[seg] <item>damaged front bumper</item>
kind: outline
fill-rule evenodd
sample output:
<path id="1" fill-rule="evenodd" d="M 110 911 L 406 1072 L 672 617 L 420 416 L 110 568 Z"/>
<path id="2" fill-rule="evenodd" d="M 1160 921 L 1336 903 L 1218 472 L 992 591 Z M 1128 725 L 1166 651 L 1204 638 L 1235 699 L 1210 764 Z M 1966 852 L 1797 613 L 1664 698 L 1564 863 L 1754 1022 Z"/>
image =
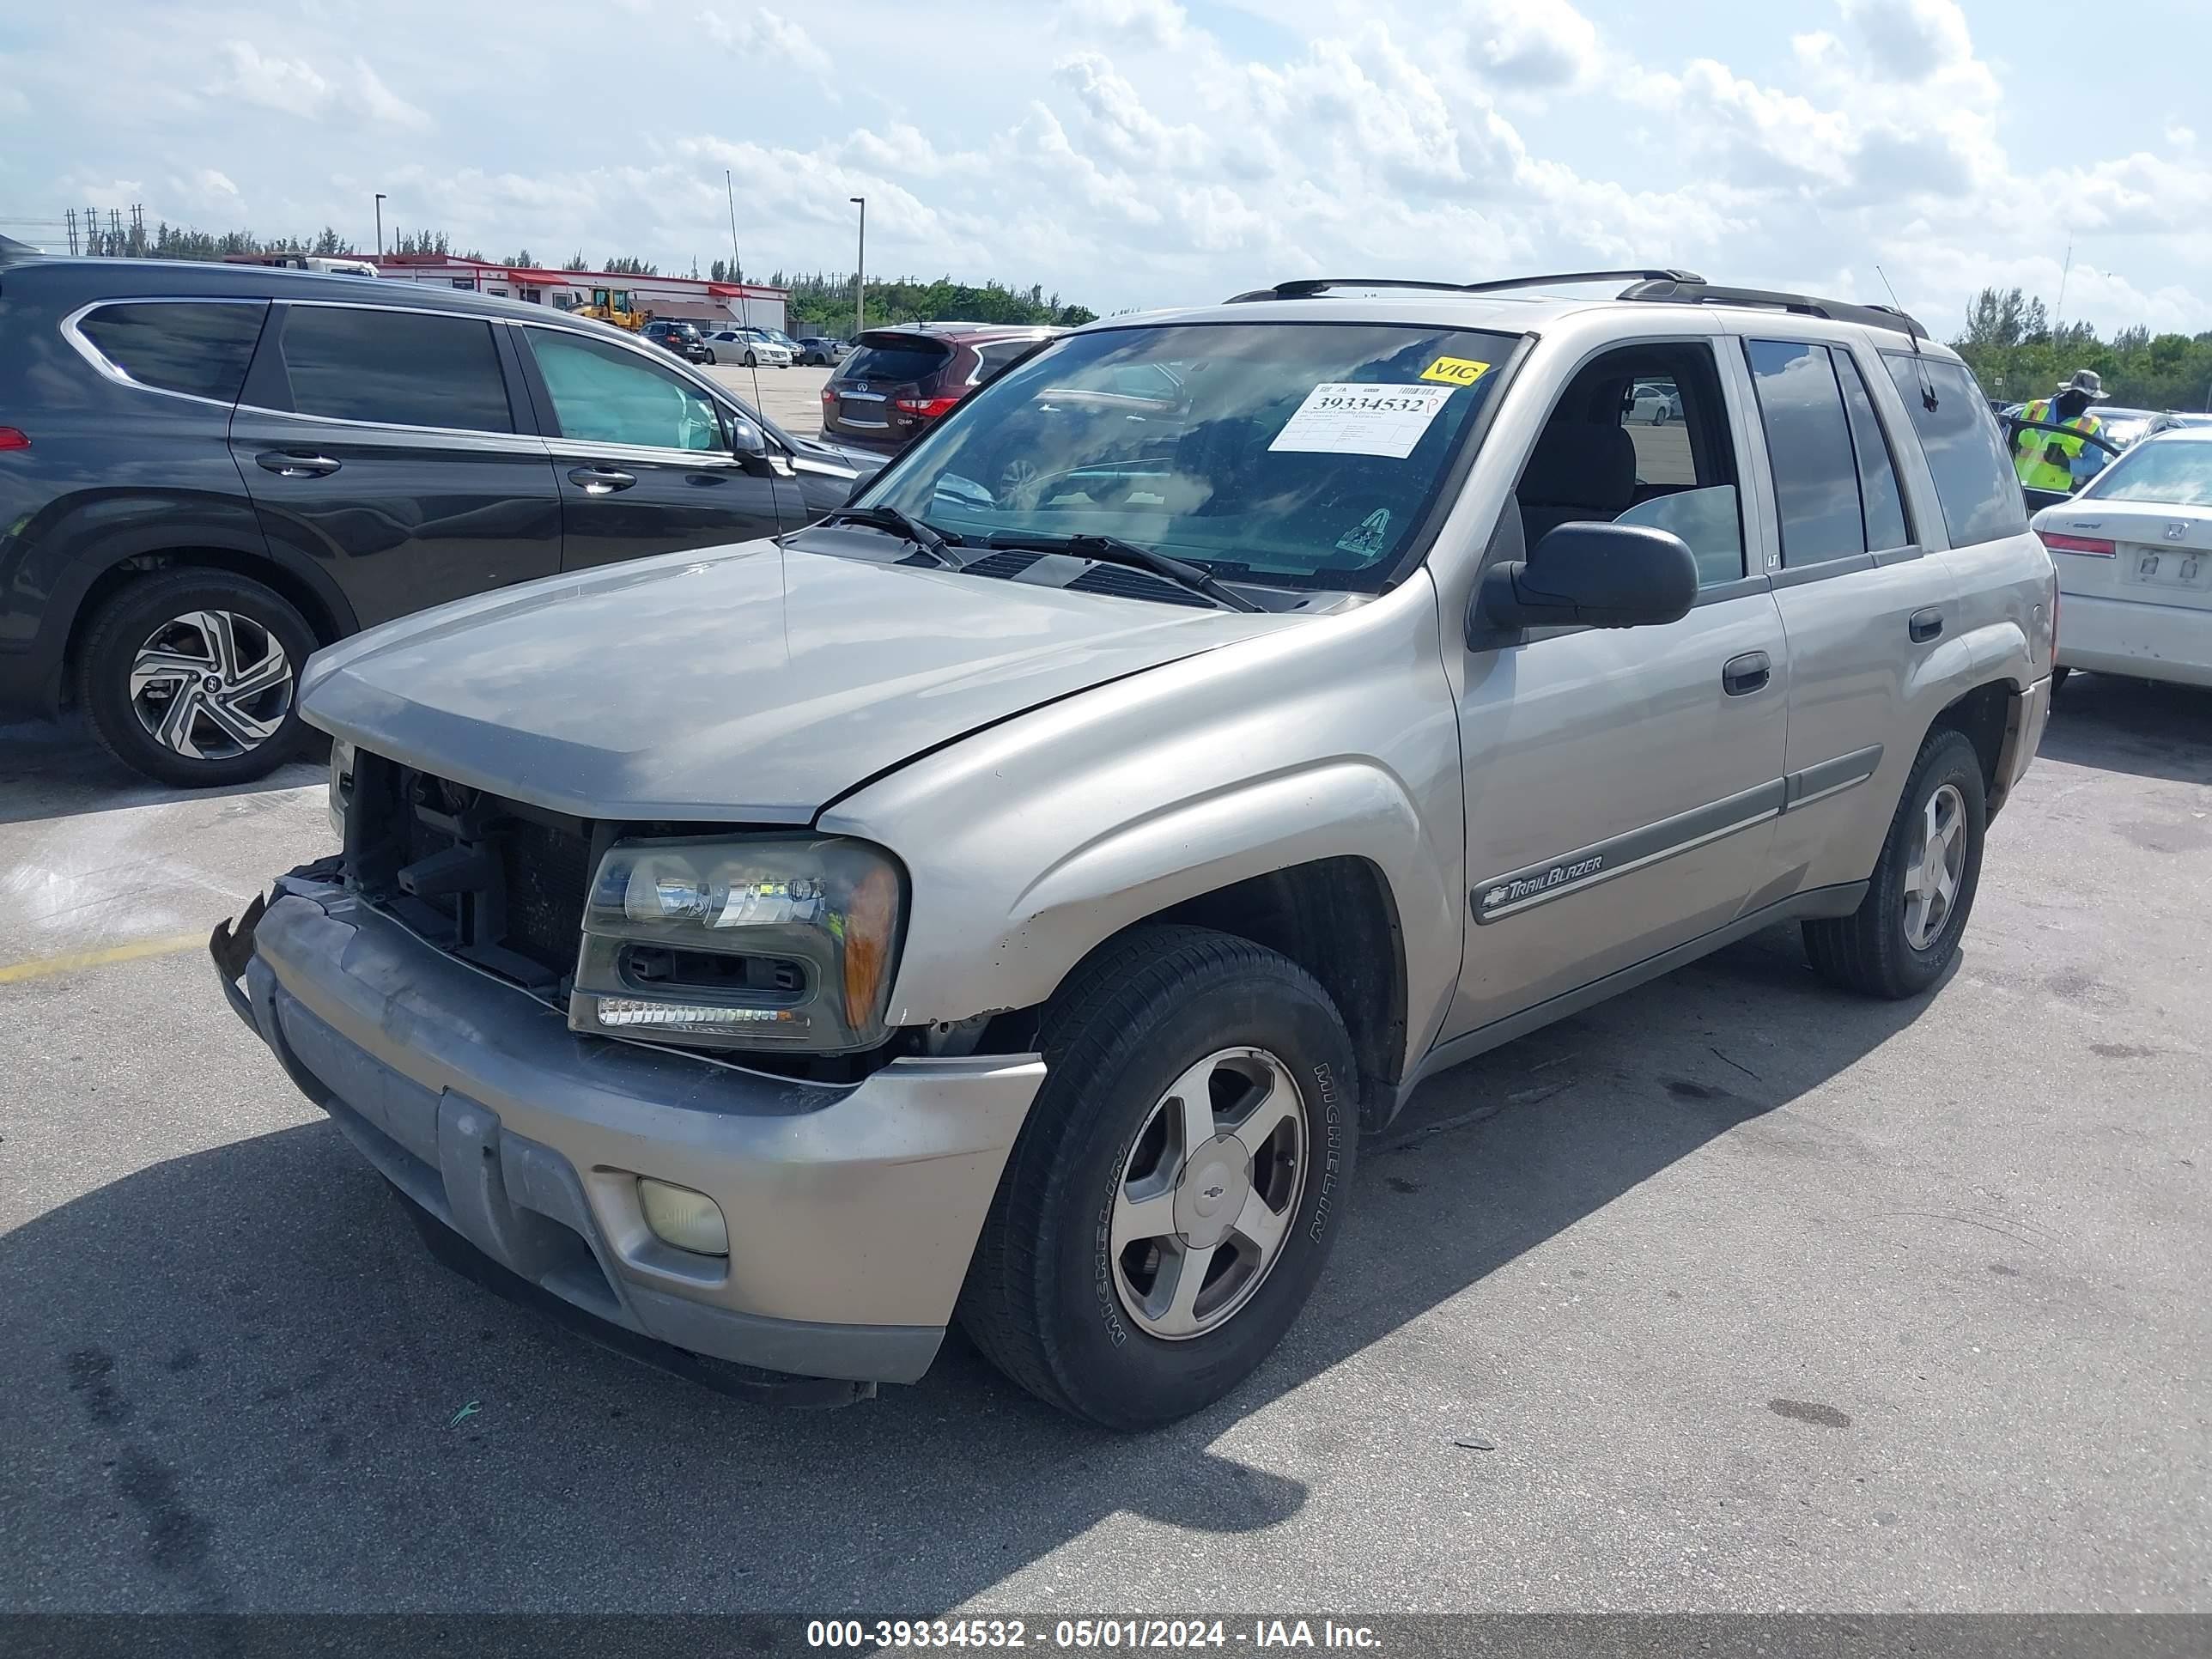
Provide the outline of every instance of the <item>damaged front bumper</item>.
<path id="1" fill-rule="evenodd" d="M 934 1358 L 1003 1165 L 1045 1071 L 1037 1055 L 896 1060 L 855 1086 L 821 1085 L 571 1032 L 559 1012 L 427 945 L 339 885 L 333 860 L 281 878 L 271 900 L 215 934 L 210 950 L 230 1004 L 368 1159 L 439 1230 L 500 1272 L 477 1276 L 586 1316 L 602 1338 L 635 1352 L 640 1341 L 727 1364 L 859 1384 L 916 1380 Z M 641 1176 L 704 1192 L 722 1210 L 730 1243 L 726 1260 L 673 1249 L 647 1226 L 637 1194 Z"/>

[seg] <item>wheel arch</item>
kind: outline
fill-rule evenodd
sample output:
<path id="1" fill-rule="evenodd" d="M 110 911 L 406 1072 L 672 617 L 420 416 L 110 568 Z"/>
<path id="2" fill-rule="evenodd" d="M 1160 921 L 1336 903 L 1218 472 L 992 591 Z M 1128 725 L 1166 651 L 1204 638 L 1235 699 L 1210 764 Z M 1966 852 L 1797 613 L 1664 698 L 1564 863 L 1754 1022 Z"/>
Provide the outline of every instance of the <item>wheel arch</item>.
<path id="1" fill-rule="evenodd" d="M 352 608 L 327 577 L 265 554 L 220 544 L 199 544 L 111 552 L 107 563 L 95 572 L 76 601 L 58 667 L 64 696 L 74 680 L 83 642 L 98 612 L 114 595 L 143 575 L 182 569 L 201 569 L 233 574 L 269 586 L 300 611 L 319 645 L 327 645 L 358 629 Z"/>

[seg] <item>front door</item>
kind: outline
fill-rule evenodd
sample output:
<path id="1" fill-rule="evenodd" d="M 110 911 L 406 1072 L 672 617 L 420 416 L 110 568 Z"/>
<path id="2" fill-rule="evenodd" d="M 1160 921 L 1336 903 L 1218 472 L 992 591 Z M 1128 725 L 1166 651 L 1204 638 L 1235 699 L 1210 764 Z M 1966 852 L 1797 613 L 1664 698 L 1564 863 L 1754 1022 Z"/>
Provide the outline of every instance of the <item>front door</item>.
<path id="1" fill-rule="evenodd" d="M 1546 629 L 1469 655 L 1461 710 L 1471 918 L 1458 995 L 1442 1035 L 1468 1035 L 1729 924 L 1765 883 L 1782 788 L 1789 657 L 1780 615 L 1763 574 L 1746 571 L 1741 481 L 1748 454 L 1710 341 L 1618 348 L 1577 369 L 1540 436 L 1502 528 L 1506 557 L 1563 521 L 1608 520 L 1659 526 L 1683 537 L 1698 560 L 1700 600 L 1680 622 L 1628 629 Z M 1657 382 L 1668 388 L 1669 417 L 1653 421 L 1656 399 L 1636 392 Z"/>
<path id="2" fill-rule="evenodd" d="M 455 599 L 558 572 L 562 543 L 560 506 L 552 468 L 541 440 L 519 429 L 490 322 L 478 317 L 320 302 L 279 305 L 263 337 L 230 428 L 230 444 L 266 537 L 319 562 L 347 595 L 364 626 Z"/>
<path id="3" fill-rule="evenodd" d="M 550 406 L 546 424 L 562 507 L 562 568 L 571 570 L 654 554 L 738 543 L 777 533 L 787 507 L 793 525 L 805 520 L 790 481 L 748 471 L 732 452 L 728 423 L 738 418 L 687 380 L 624 345 L 588 338 L 573 331 L 525 326 L 516 331 L 526 343 Z"/>

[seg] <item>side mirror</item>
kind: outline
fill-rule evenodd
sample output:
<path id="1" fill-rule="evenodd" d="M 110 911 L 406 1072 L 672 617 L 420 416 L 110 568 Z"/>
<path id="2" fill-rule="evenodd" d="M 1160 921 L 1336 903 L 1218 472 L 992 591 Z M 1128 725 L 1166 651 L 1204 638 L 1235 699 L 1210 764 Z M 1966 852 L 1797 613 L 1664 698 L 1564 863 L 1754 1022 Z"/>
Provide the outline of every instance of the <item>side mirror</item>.
<path id="1" fill-rule="evenodd" d="M 1688 613 L 1696 599 L 1699 578 L 1694 556 L 1680 537 L 1657 528 L 1601 522 L 1570 522 L 1544 535 L 1527 560 L 1495 562 L 1486 570 L 1478 590 L 1472 621 L 1494 629 L 1555 626 L 1621 628 L 1673 623 Z"/>
<path id="2" fill-rule="evenodd" d="M 732 416 L 729 420 L 732 451 L 744 471 L 757 476 L 766 476 L 773 471 L 767 438 L 760 428 L 750 420 L 739 416 Z"/>

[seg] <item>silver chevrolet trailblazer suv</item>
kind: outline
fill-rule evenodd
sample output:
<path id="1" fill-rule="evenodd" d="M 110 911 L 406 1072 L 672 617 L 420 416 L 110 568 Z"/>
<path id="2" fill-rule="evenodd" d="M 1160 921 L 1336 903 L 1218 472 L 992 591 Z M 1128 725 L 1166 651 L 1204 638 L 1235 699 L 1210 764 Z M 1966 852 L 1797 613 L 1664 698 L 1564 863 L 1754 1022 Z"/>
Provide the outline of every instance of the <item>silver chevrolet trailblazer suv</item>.
<path id="1" fill-rule="evenodd" d="M 1043 343 L 1003 370 L 824 522 L 792 534 L 554 578 L 453 603 L 325 648 L 301 677 L 304 718 L 333 737 L 330 793 L 343 851 L 288 875 L 212 944 L 228 1000 L 456 1261 L 635 1351 L 711 1378 L 856 1395 L 923 1374 L 956 1316 L 994 1364 L 1044 1400 L 1102 1425 L 1157 1425 L 1217 1400 L 1261 1364 L 1313 1290 L 1350 1197 L 1358 1136 L 1387 1124 L 1424 1078 L 1764 927 L 1799 922 L 1814 968 L 1842 988 L 1894 999 L 1925 991 L 1949 964 L 1974 900 L 1987 826 L 2033 756 L 2047 710 L 2057 595 L 1988 407 L 1967 368 L 1902 313 L 1635 270 L 1476 283 L 1302 280 L 1189 312 L 1115 319 Z"/>

